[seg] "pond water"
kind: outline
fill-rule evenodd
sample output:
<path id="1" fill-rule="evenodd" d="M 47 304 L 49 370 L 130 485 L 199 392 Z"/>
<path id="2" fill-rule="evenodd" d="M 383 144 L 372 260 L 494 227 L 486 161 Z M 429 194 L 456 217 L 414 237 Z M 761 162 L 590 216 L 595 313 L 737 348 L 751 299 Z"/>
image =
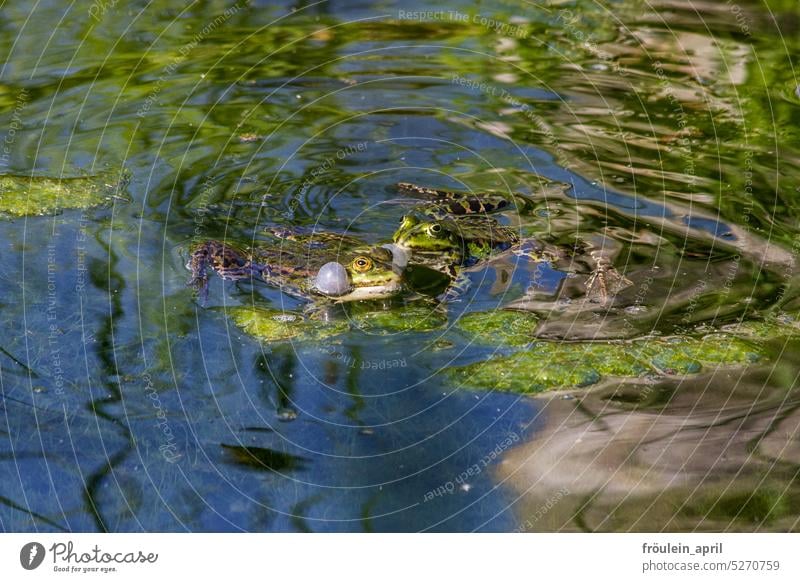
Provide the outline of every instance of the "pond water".
<path id="1" fill-rule="evenodd" d="M 511 2 L 294 2 L 232 0 L 96 2 L 41 1 L 0 6 L 0 132 L 3 136 L 0 174 L 37 179 L 110 177 L 120 187 L 99 206 L 19 212 L 0 200 L 0 320 L 0 531 L 229 531 L 795 530 L 800 520 L 798 342 L 792 332 L 752 340 L 765 356 L 757 364 L 703 368 L 702 372 L 601 380 L 596 386 L 539 397 L 463 386 L 444 372 L 509 350 L 466 341 L 451 328 L 462 315 L 511 305 L 539 314 L 538 337 L 554 341 L 618 341 L 714 331 L 753 321 L 793 322 L 799 313 L 796 259 L 800 205 L 800 96 L 794 62 L 800 54 L 800 9 L 795 0 L 716 2 Z M 388 242 L 408 206 L 393 186 L 402 180 L 434 187 L 520 194 L 532 205 L 524 216 L 506 214 L 500 219 L 559 244 L 582 240 L 606 250 L 631 284 L 608 309 L 585 309 L 562 292 L 572 279 L 563 271 L 509 259 L 473 270 L 467 295 L 446 308 L 447 324 L 432 331 L 357 329 L 317 342 L 262 342 L 235 325 L 227 311 L 244 305 L 299 310 L 303 302 L 263 285 L 213 279 L 204 305 L 187 286 L 189 247 L 202 239 L 254 240 L 268 227 L 293 226 L 353 234 L 370 243 Z"/>

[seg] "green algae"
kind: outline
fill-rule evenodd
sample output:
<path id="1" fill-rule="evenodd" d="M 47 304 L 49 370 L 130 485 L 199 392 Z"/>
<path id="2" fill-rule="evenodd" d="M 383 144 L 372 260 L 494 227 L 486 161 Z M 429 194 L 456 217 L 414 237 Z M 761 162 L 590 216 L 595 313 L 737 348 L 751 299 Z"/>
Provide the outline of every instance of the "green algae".
<path id="1" fill-rule="evenodd" d="M 232 318 L 233 322 L 245 332 L 264 342 L 307 341 L 317 341 L 344 333 L 349 327 L 346 321 L 339 321 L 327 322 L 307 319 L 303 314 L 294 312 L 277 310 L 258 307 L 235 307 L 227 309 L 227 314 Z"/>
<path id="2" fill-rule="evenodd" d="M 533 314 L 528 312 L 505 310 L 486 312 L 475 312 L 463 315 L 454 325 L 477 343 L 489 343 L 495 345 L 522 346 L 529 344 L 533 340 L 538 318 Z"/>
<path id="3" fill-rule="evenodd" d="M 604 375 L 625 376 L 639 376 L 647 369 L 627 352 L 609 344 L 590 344 L 539 342 L 527 350 L 452 369 L 447 372 L 456 379 L 472 387 L 523 393 L 535 393 L 562 388 L 584 387 L 599 382 Z"/>
<path id="4" fill-rule="evenodd" d="M 754 363 L 761 357 L 760 351 L 743 340 L 722 334 L 713 334 L 700 339 L 694 338 L 671 338 L 662 340 L 644 341 L 636 342 L 635 349 L 639 356 L 649 362 L 651 366 L 660 372 L 670 374 L 691 374 L 699 372 L 706 365 L 726 365 Z"/>
<path id="5" fill-rule="evenodd" d="M 108 204 L 116 200 L 130 200 L 124 192 L 128 176 L 114 176 L 110 174 L 100 174 L 93 176 L 56 178 L 48 177 L 5 174 L 0 176 L 0 215 L 15 217 L 51 215 L 63 210 L 84 209 Z"/>
<path id="6" fill-rule="evenodd" d="M 427 332 L 442 328 L 447 324 L 447 317 L 444 313 L 429 306 L 409 306 L 402 309 L 383 310 L 379 311 L 351 312 L 350 318 L 354 327 L 366 333 L 381 335 L 409 332 Z"/>
<path id="7" fill-rule="evenodd" d="M 717 334 L 699 338 L 675 338 L 657 339 L 649 338 L 625 342 L 560 343 L 556 342 L 537 342 L 527 350 L 448 370 L 444 372 L 458 382 L 470 387 L 522 393 L 539 393 L 553 390 L 578 388 L 596 384 L 605 377 L 635 378 L 647 374 L 694 374 L 703 370 L 704 366 L 741 365 L 758 361 L 763 355 L 759 349 L 743 340 L 721 334 Z"/>
<path id="8" fill-rule="evenodd" d="M 317 341 L 340 335 L 352 329 L 358 329 L 366 333 L 377 335 L 384 335 L 407 332 L 428 332 L 446 326 L 447 317 L 441 312 L 422 307 L 413 307 L 403 310 L 360 311 L 356 310 L 341 318 L 326 320 L 306 316 L 302 313 L 257 307 L 232 307 L 226 311 L 237 326 L 247 333 L 264 342 L 309 341 Z"/>
<path id="9" fill-rule="evenodd" d="M 773 316 L 768 319 L 762 320 L 751 320 L 727 325 L 722 327 L 722 331 L 743 337 L 749 337 L 760 340 L 767 340 L 789 336 L 799 332 L 800 323 L 789 316 Z"/>

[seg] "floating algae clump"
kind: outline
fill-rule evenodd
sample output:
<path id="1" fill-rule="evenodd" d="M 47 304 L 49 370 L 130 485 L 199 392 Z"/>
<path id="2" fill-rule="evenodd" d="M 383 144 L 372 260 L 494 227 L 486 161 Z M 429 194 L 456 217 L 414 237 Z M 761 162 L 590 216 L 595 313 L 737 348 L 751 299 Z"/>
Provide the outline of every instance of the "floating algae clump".
<path id="1" fill-rule="evenodd" d="M 84 209 L 109 203 L 114 200 L 129 200 L 124 192 L 128 179 L 128 175 L 99 174 L 95 176 L 55 178 L 36 176 L 27 176 L 6 174 L 0 176 L 0 215 L 15 217 L 43 215 L 49 215 L 61 210 L 74 209 Z"/>
<path id="2" fill-rule="evenodd" d="M 632 351 L 641 358 L 648 361 L 655 370 L 669 374 L 688 374 L 700 372 L 704 364 L 713 365 L 745 364 L 755 362 L 759 357 L 759 352 L 743 340 L 721 334 L 714 334 L 701 339 L 693 338 L 678 338 L 659 340 L 640 340 L 632 344 Z"/>
<path id="3" fill-rule="evenodd" d="M 227 309 L 227 313 L 242 330 L 262 341 L 268 342 L 321 340 L 344 333 L 354 327 L 368 333 L 384 335 L 409 331 L 428 332 L 446 325 L 447 319 L 443 313 L 420 307 L 413 307 L 403 310 L 360 311 L 356 309 L 339 319 L 327 320 L 309 318 L 300 313 L 256 307 L 234 307 Z"/>
<path id="4" fill-rule="evenodd" d="M 646 371 L 646 367 L 618 345 L 539 342 L 527 350 L 450 370 L 456 379 L 475 387 L 525 393 L 535 393 L 555 389 L 587 386 L 598 382 L 603 375 L 626 376 L 638 376 Z"/>
<path id="5" fill-rule="evenodd" d="M 761 353 L 745 341 L 718 334 L 701 338 L 655 339 L 650 338 L 626 342 L 563 343 L 551 342 L 537 342 L 530 349 L 507 356 L 494 357 L 489 360 L 451 369 L 446 372 L 457 381 L 471 387 L 523 393 L 534 393 L 587 386 L 598 382 L 604 377 L 637 377 L 649 372 L 661 374 L 687 374 L 700 372 L 704 365 L 723 365 L 746 364 L 759 360 Z"/>
<path id="6" fill-rule="evenodd" d="M 534 332 L 539 319 L 534 314 L 526 312 L 506 310 L 498 310 L 486 312 L 475 312 L 463 315 L 456 323 L 456 327 L 470 336 L 472 340 L 478 343 L 489 343 L 500 346 L 504 345 L 511 346 L 524 346 L 534 340 Z"/>
<path id="7" fill-rule="evenodd" d="M 778 338 L 783 338 L 800 333 L 800 322 L 796 321 L 792 316 L 785 315 L 770 318 L 767 320 L 758 320 L 746 321 L 734 324 L 723 326 L 722 331 L 740 336 L 750 337 L 758 339 L 766 340 Z"/>
<path id="8" fill-rule="evenodd" d="M 447 323 L 447 316 L 438 310 L 423 306 L 410 306 L 403 309 L 397 309 L 360 312 L 356 310 L 351 311 L 350 316 L 352 322 L 355 327 L 367 333 L 385 335 L 406 332 L 426 332 L 441 328 Z"/>
<path id="9" fill-rule="evenodd" d="M 236 325 L 249 334 L 264 342 L 301 341 L 318 340 L 341 334 L 347 330 L 349 326 L 346 321 L 338 321 L 330 322 L 310 320 L 299 313 L 255 307 L 234 307 L 227 309 L 227 313 L 233 320 Z"/>

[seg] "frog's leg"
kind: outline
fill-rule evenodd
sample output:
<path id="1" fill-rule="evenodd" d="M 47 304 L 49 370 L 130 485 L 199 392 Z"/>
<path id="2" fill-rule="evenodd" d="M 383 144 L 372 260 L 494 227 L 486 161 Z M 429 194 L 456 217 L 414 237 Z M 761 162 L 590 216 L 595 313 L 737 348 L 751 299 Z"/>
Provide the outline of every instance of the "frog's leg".
<path id="1" fill-rule="evenodd" d="M 207 247 L 208 243 L 202 243 L 204 244 L 197 248 L 191 253 L 190 259 L 186 266 L 191 271 L 192 276 L 186 285 L 195 289 L 200 296 L 202 304 L 207 301 L 208 291 L 208 275 L 207 270 L 209 261 L 208 258 L 210 253 Z"/>
<path id="2" fill-rule="evenodd" d="M 620 292 L 634 284 L 615 268 L 612 261 L 619 253 L 621 245 L 618 241 L 604 234 L 599 233 L 578 239 L 571 248 L 560 248 L 557 253 L 560 259 L 575 259 L 582 256 L 584 265 L 588 266 L 591 270 L 585 284 L 584 301 L 596 304 L 605 305 Z"/>
<path id="3" fill-rule="evenodd" d="M 487 214 L 501 210 L 509 206 L 509 201 L 501 196 L 493 195 L 478 195 L 467 193 L 432 189 L 408 183 L 400 182 L 397 186 L 401 193 L 419 197 L 430 201 L 430 203 L 421 209 L 423 213 L 439 219 L 447 215 L 458 216 L 481 214 Z"/>
<path id="4" fill-rule="evenodd" d="M 586 282 L 586 293 L 585 300 L 594 303 L 598 303 L 604 305 L 618 293 L 633 284 L 633 283 L 618 271 L 611 263 L 607 257 L 596 255 L 590 252 L 590 256 L 594 259 L 595 267 Z"/>
<path id="5" fill-rule="evenodd" d="M 263 268 L 255 265 L 239 251 L 228 245 L 219 241 L 206 241 L 192 251 L 188 267 L 193 273 L 188 285 L 196 289 L 200 295 L 203 302 L 207 300 L 208 288 L 208 269 L 210 268 L 218 274 L 222 279 L 233 280 L 238 280 L 255 276 L 262 276 Z"/>
<path id="6" fill-rule="evenodd" d="M 300 244 L 311 250 L 328 247 L 337 248 L 344 246 L 357 246 L 363 244 L 361 240 L 353 236 L 337 233 L 319 231 L 314 228 L 293 226 L 284 226 L 282 227 L 266 227 L 264 230 L 265 233 L 284 240 Z"/>
<path id="7" fill-rule="evenodd" d="M 463 272 L 459 272 L 452 280 L 444 292 L 439 295 L 437 299 L 443 303 L 451 303 L 459 300 L 468 292 L 472 285 L 470 278 Z"/>
<path id="8" fill-rule="evenodd" d="M 554 264 L 558 261 L 562 261 L 568 257 L 568 253 L 563 249 L 558 247 L 533 238 L 527 238 L 521 240 L 509 249 L 510 253 L 516 256 L 535 263 L 542 262 L 546 262 Z"/>
<path id="9" fill-rule="evenodd" d="M 455 193 L 446 191 L 419 186 L 411 183 L 403 182 L 397 183 L 397 188 L 403 193 L 426 198 L 442 198 L 456 195 Z"/>

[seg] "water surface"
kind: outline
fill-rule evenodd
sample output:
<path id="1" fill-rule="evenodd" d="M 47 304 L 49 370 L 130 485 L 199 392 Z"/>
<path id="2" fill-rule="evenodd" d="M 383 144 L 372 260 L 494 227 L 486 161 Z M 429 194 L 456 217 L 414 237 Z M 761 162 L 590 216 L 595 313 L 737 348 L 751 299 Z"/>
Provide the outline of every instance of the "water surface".
<path id="1" fill-rule="evenodd" d="M 606 383 L 591 391 L 551 400 L 460 388 L 436 372 L 487 357 L 493 350 L 475 345 L 448 347 L 448 332 L 377 335 L 356 331 L 322 344 L 262 344 L 233 325 L 224 310 L 237 304 L 295 308 L 298 302 L 266 287 L 212 281 L 208 306 L 201 306 L 187 287 L 186 254 L 191 242 L 208 238 L 251 240 L 269 225 L 296 225 L 355 234 L 372 243 L 389 239 L 405 209 L 392 185 L 404 180 L 432 186 L 525 193 L 535 205 L 522 226 L 566 243 L 580 238 L 608 248 L 633 284 L 611 312 L 574 310 L 558 294 L 563 273 L 550 272 L 530 296 L 531 265 L 514 261 L 475 272 L 470 293 L 448 311 L 451 324 L 462 312 L 489 310 L 514 302 L 544 314 L 541 337 L 576 340 L 666 335 L 797 313 L 796 243 L 800 157 L 800 101 L 795 71 L 800 15 L 796 2 L 459 2 L 433 7 L 414 2 L 207 2 L 125 2 L 104 11 L 88 2 L 7 3 L 0 8 L 0 131 L 8 147 L 0 161 L 2 174 L 67 177 L 126 172 L 126 198 L 95 208 L 0 221 L 0 315 L 4 332 L 0 348 L 0 528 L 6 531 L 361 531 L 662 530 L 785 530 L 798 528 L 797 342 L 792 338 L 763 343 L 770 361 L 744 370 L 719 369 L 695 377 Z"/>

